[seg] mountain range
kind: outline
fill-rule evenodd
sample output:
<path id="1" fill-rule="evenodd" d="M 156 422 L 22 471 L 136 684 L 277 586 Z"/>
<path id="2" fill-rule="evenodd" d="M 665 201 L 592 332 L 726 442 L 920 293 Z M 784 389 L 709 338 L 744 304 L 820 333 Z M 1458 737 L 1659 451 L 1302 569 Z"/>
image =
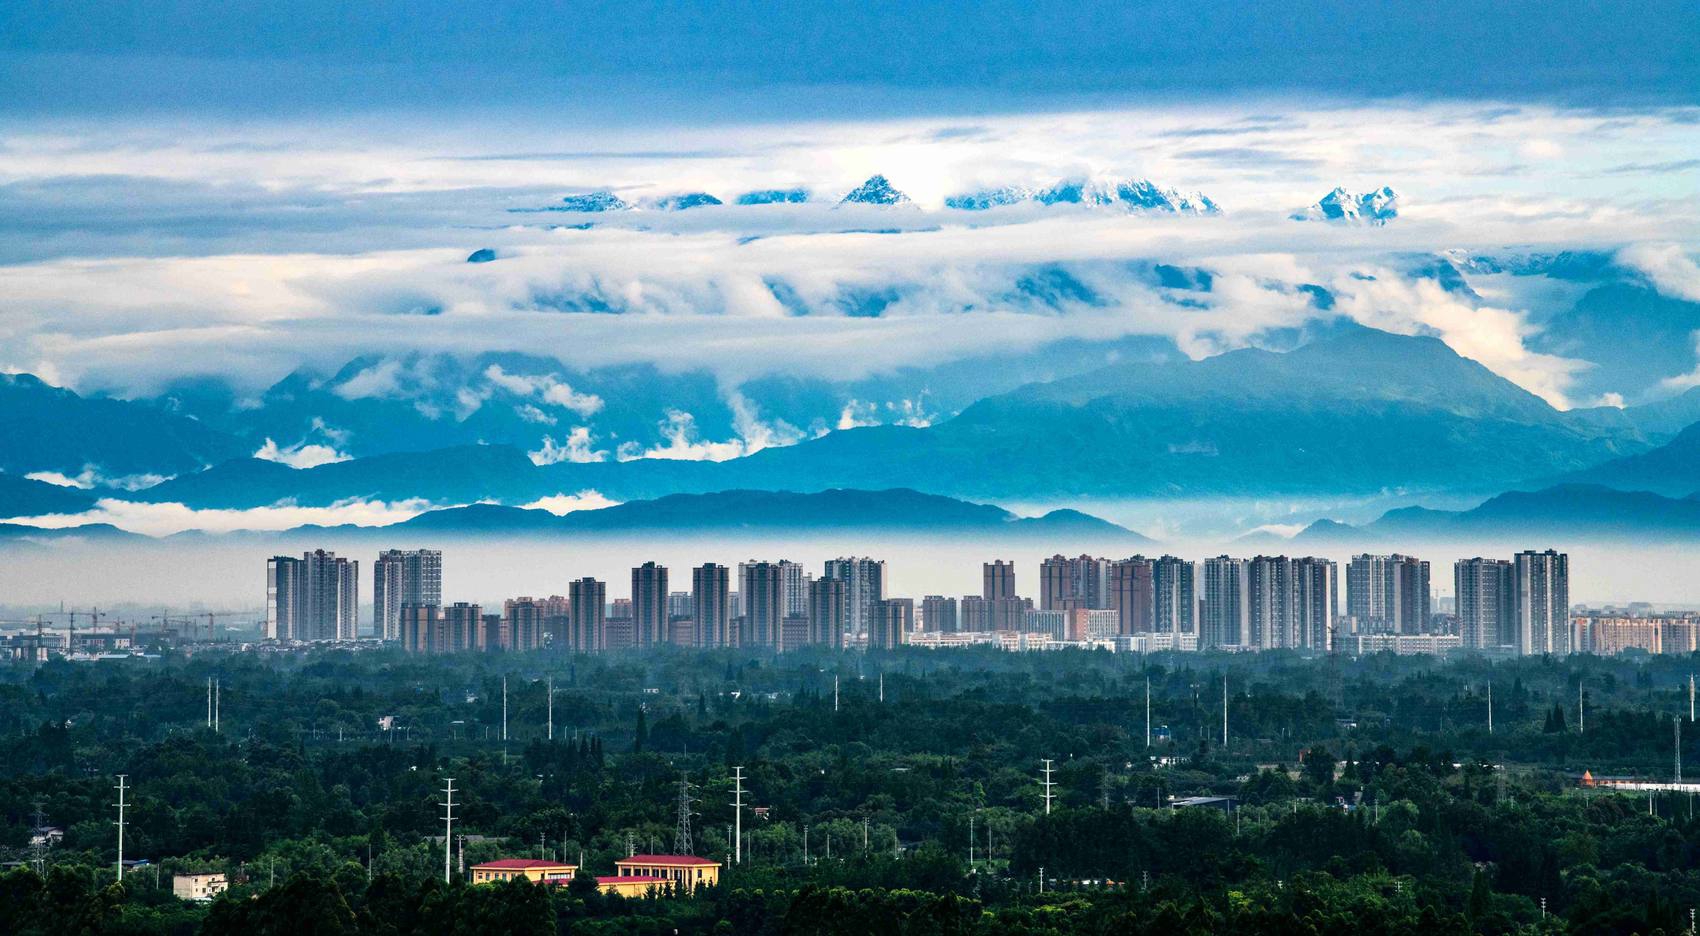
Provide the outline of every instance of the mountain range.
<path id="1" fill-rule="evenodd" d="M 1355 526 L 1331 520 L 1318 520 L 1293 538 L 1293 542 L 1308 545 L 1364 546 L 1369 544 L 1468 539 L 1479 541 L 1496 538 L 1627 541 L 1637 543 L 1700 540 L 1700 494 L 1677 498 L 1645 491 L 1623 490 L 1595 484 L 1564 484 L 1535 490 L 1505 492 L 1467 510 L 1440 510 L 1413 506 L 1389 511 L 1371 523 Z"/>
<path id="2" fill-rule="evenodd" d="M 1361 223 L 1371 225 L 1383 225 L 1397 217 L 1399 196 L 1391 187 L 1385 187 L 1361 194 L 1350 192 L 1342 187 L 1337 187 L 1305 210 L 1291 216 L 1293 220 L 1317 220 L 1346 223 Z"/>
<path id="3" fill-rule="evenodd" d="M 1221 214 L 1219 206 L 1207 196 L 1197 192 L 1183 194 L 1174 189 L 1164 189 L 1149 180 L 1098 177 L 1066 179 L 1041 188 L 1014 185 L 957 194 L 945 198 L 945 207 L 960 210 L 983 210 L 1026 203 L 1048 206 L 1073 205 L 1092 207 L 1117 207 L 1127 210 L 1209 215 Z"/>

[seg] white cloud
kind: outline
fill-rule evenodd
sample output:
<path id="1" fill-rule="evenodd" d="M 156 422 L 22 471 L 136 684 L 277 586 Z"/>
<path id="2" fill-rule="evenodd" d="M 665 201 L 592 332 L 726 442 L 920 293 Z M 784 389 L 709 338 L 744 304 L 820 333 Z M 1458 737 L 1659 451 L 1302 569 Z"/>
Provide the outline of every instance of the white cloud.
<path id="1" fill-rule="evenodd" d="M 517 415 L 522 419 L 528 422 L 544 425 L 553 425 L 557 424 L 557 419 L 531 404 L 524 404 L 514 408 Z"/>
<path id="2" fill-rule="evenodd" d="M 521 506 L 530 509 L 542 509 L 557 515 L 562 515 L 581 510 L 595 510 L 617 505 L 620 502 L 610 499 L 593 489 L 587 489 L 571 495 L 563 493 L 544 497 Z"/>
<path id="3" fill-rule="evenodd" d="M 253 458 L 277 462 L 299 469 L 309 468 L 348 460 L 351 456 L 338 451 L 330 445 L 316 444 L 303 441 L 287 448 L 279 446 L 274 440 L 267 438 L 261 448 L 252 453 Z"/>
<path id="4" fill-rule="evenodd" d="M 303 507 L 284 504 L 246 509 L 194 509 L 179 503 L 141 503 L 112 499 L 99 499 L 91 510 L 75 514 L 59 514 L 17 518 L 15 522 L 55 529 L 91 524 L 110 524 L 126 531 L 153 536 L 165 536 L 191 530 L 219 533 L 243 530 L 264 531 L 282 531 L 305 525 L 325 525 L 384 526 L 405 521 L 434 507 L 425 500 L 411 500 L 392 502 L 357 500 L 341 501 L 326 507 Z"/>
<path id="5" fill-rule="evenodd" d="M 540 466 L 565 462 L 576 463 L 600 462 L 606 460 L 609 452 L 594 448 L 592 435 L 588 427 L 580 426 L 572 429 L 562 444 L 557 444 L 552 436 L 544 436 L 540 450 L 527 452 L 531 461 Z"/>
<path id="6" fill-rule="evenodd" d="M 1618 262 L 1644 273 L 1659 291 L 1668 296 L 1693 302 L 1700 302 L 1700 264 L 1681 246 L 1674 244 L 1642 244 L 1624 248 L 1615 256 Z"/>
<path id="7" fill-rule="evenodd" d="M 499 364 L 490 364 L 484 372 L 485 378 L 495 385 L 517 396 L 538 398 L 547 403 L 573 411 L 583 418 L 588 418 L 603 408 L 605 401 L 593 394 L 579 394 L 554 374 L 533 376 L 507 373 Z"/>
<path id="8" fill-rule="evenodd" d="M 136 491 L 168 481 L 170 476 L 149 473 L 114 476 L 107 476 L 99 466 L 85 464 L 81 472 L 72 477 L 59 472 L 46 471 L 27 473 L 26 478 L 60 486 L 90 490 L 98 487 L 130 491 Z"/>
<path id="9" fill-rule="evenodd" d="M 1681 392 L 1700 385 L 1700 364 L 1694 369 L 1688 373 L 1664 379 L 1660 384 L 1663 388 L 1676 392 Z M 1700 358 L 1700 331 L 1695 331 L 1692 336 L 1695 344 L 1697 358 Z"/>

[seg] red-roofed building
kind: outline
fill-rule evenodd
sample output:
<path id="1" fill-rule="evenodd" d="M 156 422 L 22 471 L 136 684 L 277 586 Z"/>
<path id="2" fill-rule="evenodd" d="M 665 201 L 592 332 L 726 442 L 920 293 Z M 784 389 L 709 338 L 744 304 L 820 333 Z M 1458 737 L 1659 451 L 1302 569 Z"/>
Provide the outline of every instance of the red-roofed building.
<path id="1" fill-rule="evenodd" d="M 671 884 L 682 893 L 688 893 L 702 886 L 709 886 L 717 884 L 721 866 L 719 862 L 695 856 L 685 855 L 635 855 L 616 861 L 617 878 L 658 878 L 665 884 Z"/>
<path id="2" fill-rule="evenodd" d="M 559 862 L 528 859 L 501 859 L 476 865 L 471 868 L 471 880 L 473 884 L 490 883 L 517 878 L 538 882 L 562 884 L 569 882 L 577 872 L 577 866 Z"/>

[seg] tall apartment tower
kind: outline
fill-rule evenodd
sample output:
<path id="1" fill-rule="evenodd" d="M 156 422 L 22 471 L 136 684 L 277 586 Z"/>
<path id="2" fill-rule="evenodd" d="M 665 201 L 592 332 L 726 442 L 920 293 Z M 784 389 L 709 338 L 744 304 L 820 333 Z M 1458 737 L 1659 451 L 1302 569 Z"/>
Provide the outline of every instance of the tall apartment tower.
<path id="1" fill-rule="evenodd" d="M 606 584 L 600 581 L 589 577 L 572 581 L 569 585 L 569 650 L 582 653 L 597 652 L 606 649 Z"/>
<path id="2" fill-rule="evenodd" d="M 433 604 L 404 603 L 398 610 L 397 635 L 395 639 L 405 652 L 422 654 L 447 652 L 446 643 L 437 632 L 441 619 L 440 608 Z"/>
<path id="3" fill-rule="evenodd" d="M 1323 651 L 1330 650 L 1337 625 L 1339 578 L 1337 565 L 1334 561 L 1322 558 L 1309 557 L 1294 560 L 1294 642 L 1287 646 Z"/>
<path id="4" fill-rule="evenodd" d="M 462 602 L 457 602 L 443 609 L 442 617 L 446 648 L 441 652 L 462 651 L 476 648 L 478 644 L 478 634 L 482 618 L 482 610 L 479 605 Z"/>
<path id="5" fill-rule="evenodd" d="M 1477 557 L 1456 561 L 1454 568 L 1456 611 L 1460 626 L 1462 647 L 1479 650 L 1495 650 L 1515 646 L 1515 632 L 1513 620 L 1516 591 L 1514 568 L 1511 562 Z"/>
<path id="6" fill-rule="evenodd" d="M 868 633 L 868 649 L 894 649 L 908 643 L 909 635 L 914 631 L 915 617 L 914 600 L 907 598 L 893 598 L 879 601 L 874 608 L 872 625 Z"/>
<path id="7" fill-rule="evenodd" d="M 1155 600 L 1154 565 L 1151 560 L 1137 556 L 1112 563 L 1110 567 L 1110 607 L 1118 612 L 1118 633 L 1124 635 L 1149 633 L 1153 630 L 1155 618 Z"/>
<path id="8" fill-rule="evenodd" d="M 1266 650 L 1295 646 L 1296 579 L 1293 560 L 1284 556 L 1256 556 L 1244 565 L 1247 629 L 1246 638 L 1240 645 L 1248 648 Z"/>
<path id="9" fill-rule="evenodd" d="M 1203 619 L 1200 623 L 1199 647 L 1241 647 L 1250 644 L 1249 584 L 1245 560 L 1220 556 L 1203 561 Z"/>
<path id="10" fill-rule="evenodd" d="M 692 577 L 692 612 L 695 623 L 698 645 L 702 647 L 732 646 L 733 642 L 729 629 L 732 618 L 729 585 L 730 572 L 727 566 L 707 563 L 694 569 Z"/>
<path id="11" fill-rule="evenodd" d="M 1396 554 L 1389 556 L 1362 554 L 1353 557 L 1348 568 L 1348 612 L 1361 631 L 1373 633 L 1418 634 L 1429 629 L 1431 595 L 1429 563 L 1412 557 Z"/>
<path id="12" fill-rule="evenodd" d="M 1514 592 L 1513 613 L 1515 650 L 1519 655 L 1564 654 L 1571 652 L 1569 613 L 1568 556 L 1550 549 L 1543 552 L 1523 551 L 1513 557 Z"/>
<path id="13" fill-rule="evenodd" d="M 921 622 L 928 633 L 957 633 L 960 629 L 957 601 L 954 597 L 931 595 L 923 597 Z"/>
<path id="14" fill-rule="evenodd" d="M 741 631 L 737 645 L 745 647 L 774 647 L 780 645 L 787 603 L 784 586 L 784 570 L 780 562 L 751 561 L 740 564 L 740 591 L 745 605 Z"/>
<path id="15" fill-rule="evenodd" d="M 1085 555 L 1073 558 L 1055 555 L 1040 562 L 1040 606 L 1042 610 L 1063 610 L 1075 608 L 1102 609 L 1110 607 L 1110 564 L 1108 560 Z"/>
<path id="16" fill-rule="evenodd" d="M 848 605 L 846 584 L 841 580 L 825 577 L 810 581 L 808 602 L 809 642 L 842 650 L 847 627 Z"/>
<path id="17" fill-rule="evenodd" d="M 636 646 L 646 648 L 667 642 L 670 635 L 668 607 L 668 569 L 652 561 L 631 570 L 631 586 L 632 616 L 634 621 Z"/>
<path id="18" fill-rule="evenodd" d="M 506 643 L 504 650 L 527 652 L 540 649 L 546 641 L 546 618 L 543 602 L 531 597 L 518 597 L 504 602 L 503 615 L 503 631 Z"/>
<path id="19" fill-rule="evenodd" d="M 869 630 L 874 605 L 885 598 L 886 569 L 883 561 L 862 557 L 842 557 L 826 561 L 822 577 L 845 581 L 848 606 L 848 625 L 854 633 L 865 634 Z"/>
<path id="20" fill-rule="evenodd" d="M 995 560 L 983 564 L 983 585 L 982 596 L 987 602 L 1015 598 L 1016 592 L 1015 563 L 1011 561 L 1003 560 Z"/>
<path id="21" fill-rule="evenodd" d="M 806 614 L 807 603 L 806 576 L 801 563 L 781 559 L 778 563 L 780 571 L 784 616 L 801 616 Z"/>
<path id="22" fill-rule="evenodd" d="M 1192 561 L 1166 555 L 1153 562 L 1153 585 L 1155 597 L 1153 631 L 1157 633 L 1178 634 L 1196 634 L 1198 630 L 1198 602 L 1196 582 L 1196 567 Z"/>
<path id="23" fill-rule="evenodd" d="M 399 640 L 400 610 L 404 604 L 441 606 L 442 593 L 442 554 L 439 549 L 399 550 L 391 549 L 380 552 L 374 565 L 374 603 L 376 636 L 387 641 Z"/>
<path id="24" fill-rule="evenodd" d="M 358 637 L 358 562 L 321 550 L 314 550 L 297 559 L 290 557 L 273 557 L 267 563 L 267 610 L 266 635 L 268 639 L 295 641 L 353 641 Z"/>

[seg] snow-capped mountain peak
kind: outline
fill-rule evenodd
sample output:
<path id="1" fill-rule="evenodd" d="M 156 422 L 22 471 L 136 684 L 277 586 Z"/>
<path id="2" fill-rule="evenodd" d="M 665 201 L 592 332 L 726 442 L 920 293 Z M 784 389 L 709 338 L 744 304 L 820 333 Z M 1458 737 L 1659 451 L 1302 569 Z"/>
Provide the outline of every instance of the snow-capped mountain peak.
<path id="1" fill-rule="evenodd" d="M 889 206 L 910 203 L 910 197 L 895 188 L 883 174 L 875 174 L 849 193 L 841 200 L 840 204 L 863 204 Z"/>
<path id="2" fill-rule="evenodd" d="M 563 197 L 560 211 L 603 212 L 628 210 L 634 207 L 607 189 L 568 195 Z"/>
<path id="3" fill-rule="evenodd" d="M 1399 195 L 1388 185 L 1363 194 L 1357 194 L 1338 186 L 1303 211 L 1290 216 L 1295 220 L 1319 220 L 1343 223 L 1355 223 L 1382 225 L 1397 217 Z"/>
<path id="4" fill-rule="evenodd" d="M 723 201 L 714 195 L 704 192 L 690 192 L 666 196 L 658 199 L 654 203 L 654 207 L 660 210 L 671 211 L 680 211 L 699 207 L 723 205 Z"/>
<path id="5" fill-rule="evenodd" d="M 1047 206 L 1066 205 L 1106 208 L 1119 208 L 1131 211 L 1156 211 L 1204 215 L 1221 213 L 1218 205 L 1201 193 L 1181 193 L 1174 189 L 1164 189 L 1149 180 L 1108 177 L 1070 177 L 1040 188 L 1013 186 L 963 193 L 946 198 L 946 207 L 961 210 L 981 210 L 1026 202 Z"/>

